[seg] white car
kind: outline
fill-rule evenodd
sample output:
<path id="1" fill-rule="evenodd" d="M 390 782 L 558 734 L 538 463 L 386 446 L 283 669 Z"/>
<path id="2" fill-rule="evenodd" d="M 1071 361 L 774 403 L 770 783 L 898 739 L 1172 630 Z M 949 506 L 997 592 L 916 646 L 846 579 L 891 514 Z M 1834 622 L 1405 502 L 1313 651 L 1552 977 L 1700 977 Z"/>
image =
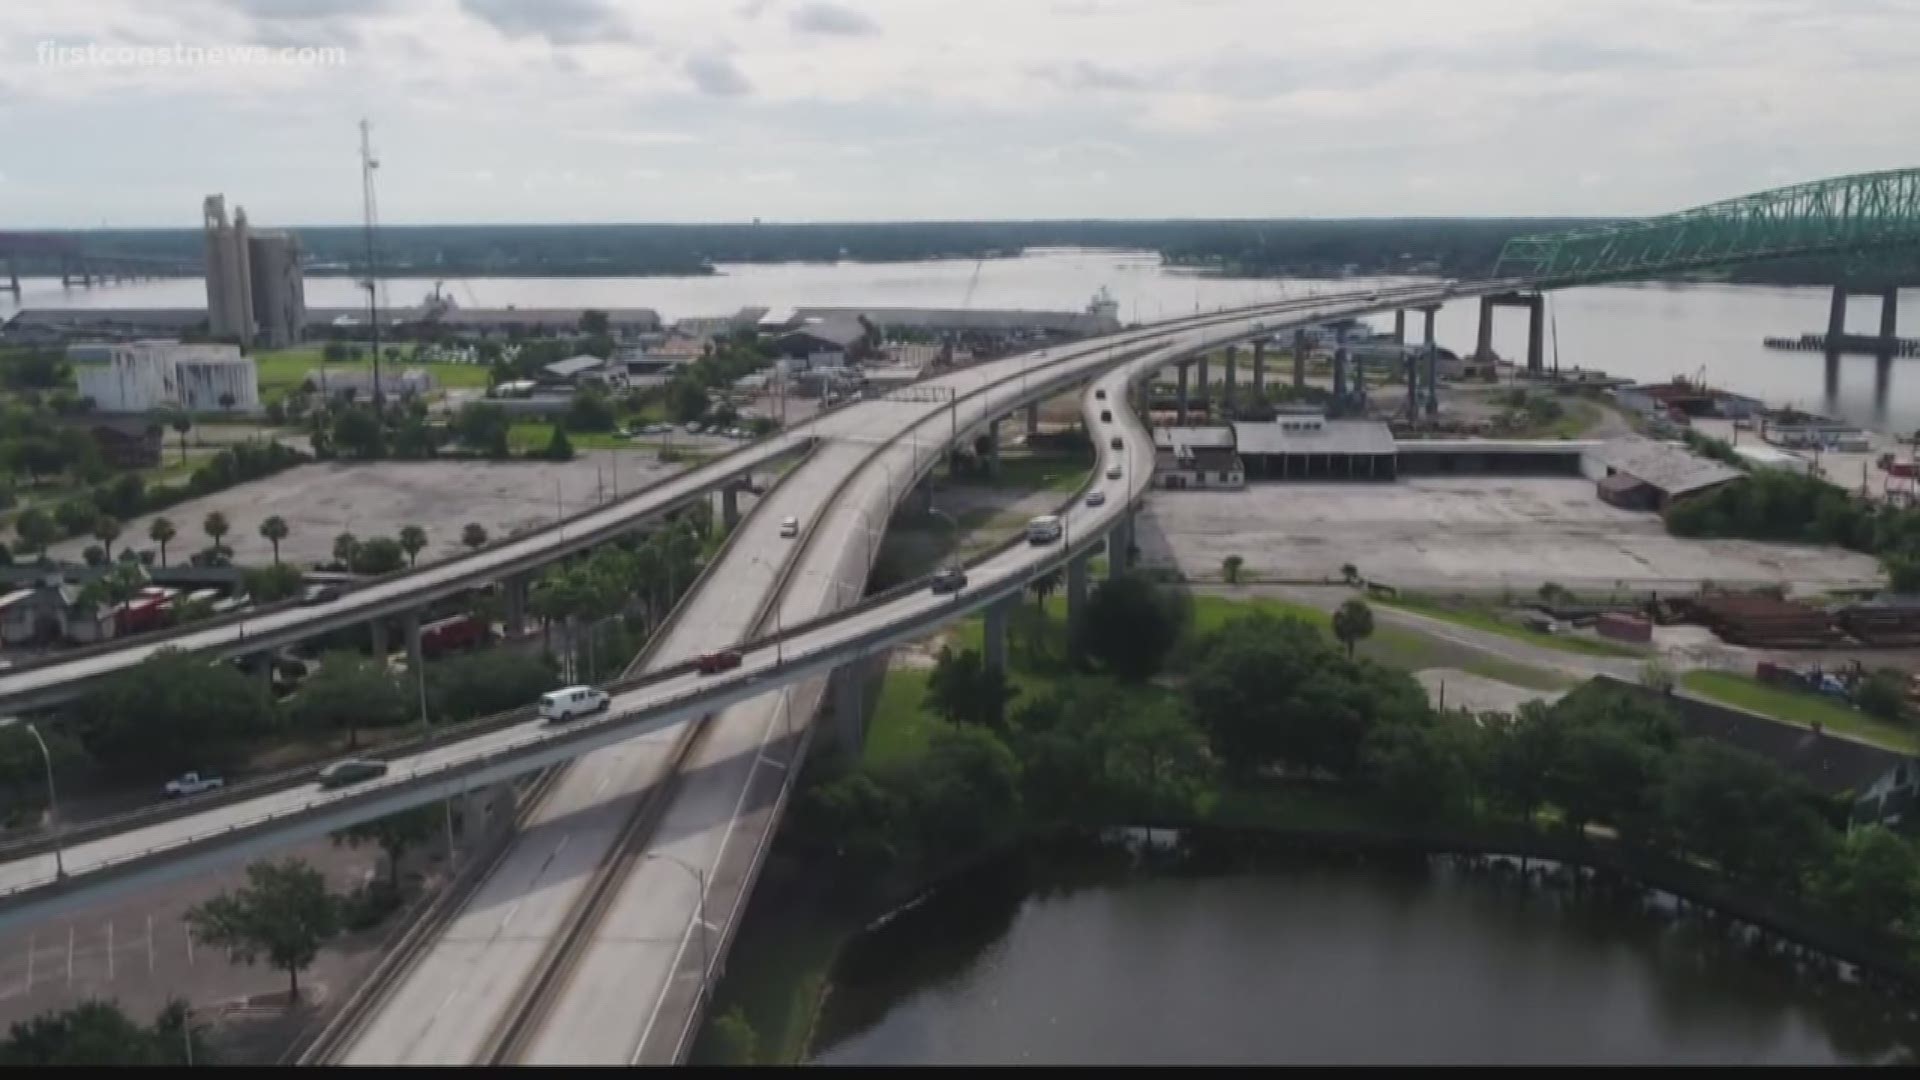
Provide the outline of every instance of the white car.
<path id="1" fill-rule="evenodd" d="M 563 723 L 576 717 L 590 714 L 609 707 L 611 698 L 606 692 L 589 686 L 571 686 L 541 695 L 538 708 L 539 716 L 550 723 Z"/>
<path id="2" fill-rule="evenodd" d="M 781 522 L 779 534 L 781 538 L 794 538 L 798 536 L 799 524 L 796 517 L 787 517 Z"/>
<path id="3" fill-rule="evenodd" d="M 1088 494 L 1085 501 L 1087 506 L 1092 507 L 1103 506 L 1107 498 L 1102 490 L 1094 490 Z"/>
<path id="4" fill-rule="evenodd" d="M 1105 475 L 1108 479 L 1117 480 L 1121 478 L 1123 474 L 1121 466 L 1116 464 L 1108 469 Z"/>
<path id="5" fill-rule="evenodd" d="M 183 797 L 201 794 L 208 791 L 217 790 L 224 787 L 224 779 L 217 776 L 204 776 L 196 772 L 188 772 L 180 777 L 167 782 L 164 789 L 166 795 L 170 797 Z"/>

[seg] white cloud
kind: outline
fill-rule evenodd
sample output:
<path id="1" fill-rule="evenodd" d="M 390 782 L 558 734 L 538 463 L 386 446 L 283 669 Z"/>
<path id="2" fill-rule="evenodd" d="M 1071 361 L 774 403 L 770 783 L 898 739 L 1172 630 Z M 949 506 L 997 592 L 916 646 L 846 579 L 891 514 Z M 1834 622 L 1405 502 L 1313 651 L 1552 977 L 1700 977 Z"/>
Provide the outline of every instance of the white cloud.
<path id="1" fill-rule="evenodd" d="M 879 33 L 879 26 L 873 19 L 856 10 L 835 3 L 815 2 L 806 4 L 792 12 L 790 23 L 795 30 L 803 33 L 850 36 L 863 36 Z"/>

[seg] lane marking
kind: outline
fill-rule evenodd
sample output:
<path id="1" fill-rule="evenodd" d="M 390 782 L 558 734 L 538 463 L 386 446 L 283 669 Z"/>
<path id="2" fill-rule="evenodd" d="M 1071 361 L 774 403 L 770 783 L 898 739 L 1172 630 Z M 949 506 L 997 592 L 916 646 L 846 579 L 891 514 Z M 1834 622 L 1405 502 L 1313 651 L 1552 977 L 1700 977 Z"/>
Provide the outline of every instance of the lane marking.
<path id="1" fill-rule="evenodd" d="M 183 926 L 183 934 L 186 940 L 186 951 L 188 963 L 190 967 L 194 965 L 194 938 L 190 927 Z"/>
<path id="2" fill-rule="evenodd" d="M 146 918 L 146 946 L 149 975 L 153 974 L 155 970 L 155 959 L 152 915 L 149 913 Z"/>
<path id="3" fill-rule="evenodd" d="M 114 923 L 110 920 L 106 925 L 107 949 L 107 978 L 109 982 L 113 981 L 115 974 L 115 962 Z"/>
<path id="4" fill-rule="evenodd" d="M 26 990 L 31 991 L 35 977 L 35 964 L 37 948 L 37 935 L 30 935 L 29 948 L 27 959 L 27 969 Z"/>
<path id="5" fill-rule="evenodd" d="M 71 987 L 73 979 L 74 958 L 75 926 L 70 923 L 69 928 L 69 937 L 67 949 L 67 985 Z"/>

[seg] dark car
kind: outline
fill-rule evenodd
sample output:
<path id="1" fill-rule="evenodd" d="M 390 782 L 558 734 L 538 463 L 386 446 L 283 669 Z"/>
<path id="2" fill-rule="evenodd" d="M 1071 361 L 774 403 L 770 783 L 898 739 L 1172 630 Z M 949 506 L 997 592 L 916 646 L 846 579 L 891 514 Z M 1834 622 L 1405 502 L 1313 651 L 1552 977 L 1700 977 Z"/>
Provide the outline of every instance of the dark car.
<path id="1" fill-rule="evenodd" d="M 966 587 L 968 580 L 965 572 L 956 567 L 941 570 L 933 576 L 931 582 L 931 591 L 937 595 L 956 594 Z"/>
<path id="2" fill-rule="evenodd" d="M 1100 414 L 1100 418 L 1102 422 L 1112 422 L 1112 415 L 1110 410 L 1103 409 Z"/>
<path id="3" fill-rule="evenodd" d="M 738 667 L 742 662 L 742 655 L 736 651 L 728 650 L 701 655 L 696 661 L 696 668 L 702 674 L 712 674 Z"/>
<path id="4" fill-rule="evenodd" d="M 1103 387 L 1095 391 L 1097 400 L 1105 400 L 1107 396 L 1107 392 Z"/>
<path id="5" fill-rule="evenodd" d="M 321 787 L 331 789 L 350 785 L 386 775 L 389 766 L 385 761 L 358 759 L 333 762 L 320 770 L 318 779 Z"/>
<path id="6" fill-rule="evenodd" d="M 337 584 L 318 584 L 309 586 L 300 594 L 300 604 L 309 606 L 327 603 L 339 599 L 344 593 L 343 587 Z"/>

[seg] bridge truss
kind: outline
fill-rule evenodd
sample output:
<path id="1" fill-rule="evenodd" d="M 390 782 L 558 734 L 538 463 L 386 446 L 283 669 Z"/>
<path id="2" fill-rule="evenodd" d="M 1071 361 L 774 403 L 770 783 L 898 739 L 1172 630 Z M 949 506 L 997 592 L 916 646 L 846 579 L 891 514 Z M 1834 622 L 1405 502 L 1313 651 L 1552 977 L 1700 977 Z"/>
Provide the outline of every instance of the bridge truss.
<path id="1" fill-rule="evenodd" d="M 1851 278 L 1905 278 L 1920 261 L 1920 169 L 1903 169 L 1838 177 L 1771 190 L 1649 219 L 1512 239 L 1503 246 L 1493 277 L 1520 278 L 1544 288 L 1648 278 L 1681 271 L 1714 268 L 1761 260 L 1800 259 L 1830 261 Z"/>

